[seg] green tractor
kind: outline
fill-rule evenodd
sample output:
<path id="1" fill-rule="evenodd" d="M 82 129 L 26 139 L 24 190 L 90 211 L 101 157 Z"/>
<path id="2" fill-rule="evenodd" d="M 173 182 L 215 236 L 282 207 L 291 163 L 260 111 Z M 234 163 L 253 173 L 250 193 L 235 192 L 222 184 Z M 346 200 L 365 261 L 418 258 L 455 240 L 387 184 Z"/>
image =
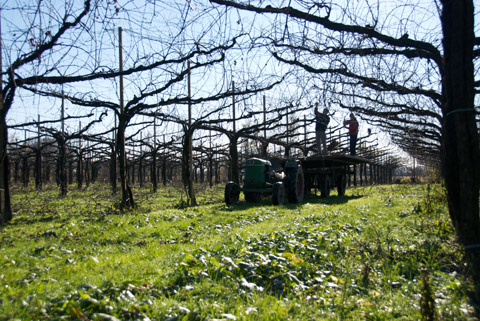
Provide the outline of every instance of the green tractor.
<path id="1" fill-rule="evenodd" d="M 242 189 L 236 182 L 227 182 L 225 189 L 225 201 L 227 205 L 237 204 L 239 198 L 240 192 L 243 191 L 246 202 L 257 202 L 261 200 L 262 196 L 272 196 L 273 205 L 282 205 L 287 197 L 290 203 L 302 203 L 305 189 L 303 170 L 299 161 L 287 161 L 282 168 L 274 169 L 270 161 L 257 158 L 251 158 L 246 160 L 245 167 L 244 184 Z"/>

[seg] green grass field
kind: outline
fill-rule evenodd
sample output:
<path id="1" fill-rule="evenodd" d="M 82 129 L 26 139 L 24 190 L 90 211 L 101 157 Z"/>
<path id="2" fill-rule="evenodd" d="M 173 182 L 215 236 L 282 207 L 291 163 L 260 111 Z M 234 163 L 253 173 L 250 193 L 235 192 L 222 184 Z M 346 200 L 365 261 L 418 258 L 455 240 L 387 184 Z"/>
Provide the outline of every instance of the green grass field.
<path id="1" fill-rule="evenodd" d="M 120 214 L 108 186 L 90 187 L 83 191 L 72 190 L 66 198 L 61 198 L 57 189 L 41 191 L 14 189 L 12 203 L 15 214 L 13 221 L 1 229 L 0 286 L 0 320 L 294 320 L 415 320 L 430 317 L 449 320 L 473 319 L 467 295 L 471 285 L 462 278 L 462 252 L 455 242 L 443 195 L 439 186 L 415 185 L 389 185 L 347 189 L 346 196 L 325 199 L 309 195 L 301 205 L 272 206 L 269 198 L 255 204 L 240 203 L 228 208 L 223 202 L 223 185 L 213 189 L 197 188 L 199 207 L 183 208 L 185 195 L 174 188 L 165 188 L 154 194 L 145 189 L 135 189 L 137 208 L 131 212 Z"/>

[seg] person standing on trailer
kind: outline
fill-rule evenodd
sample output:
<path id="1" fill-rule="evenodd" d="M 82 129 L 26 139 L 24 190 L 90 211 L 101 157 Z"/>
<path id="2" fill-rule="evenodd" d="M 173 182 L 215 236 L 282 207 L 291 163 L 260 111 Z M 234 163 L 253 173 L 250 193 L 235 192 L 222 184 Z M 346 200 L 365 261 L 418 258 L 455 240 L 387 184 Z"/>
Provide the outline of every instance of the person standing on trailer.
<path id="1" fill-rule="evenodd" d="M 326 107 L 321 114 L 318 110 L 318 102 L 316 102 L 314 110 L 315 114 L 316 126 L 316 139 L 317 147 L 319 155 L 327 155 L 326 132 L 327 127 L 330 121 L 330 117 L 328 115 L 329 110 Z"/>
<path id="2" fill-rule="evenodd" d="M 356 145 L 358 134 L 359 124 L 356 118 L 352 112 L 350 115 L 350 119 L 348 120 L 344 120 L 344 125 L 348 127 L 350 139 L 350 155 L 354 156 L 355 154 L 356 156 Z"/>

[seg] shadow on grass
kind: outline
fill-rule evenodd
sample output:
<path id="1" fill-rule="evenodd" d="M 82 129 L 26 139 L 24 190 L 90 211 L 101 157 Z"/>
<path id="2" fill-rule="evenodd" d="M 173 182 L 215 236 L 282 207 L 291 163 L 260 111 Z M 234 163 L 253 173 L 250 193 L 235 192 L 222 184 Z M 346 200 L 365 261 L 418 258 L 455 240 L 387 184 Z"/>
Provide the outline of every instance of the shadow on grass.
<path id="1" fill-rule="evenodd" d="M 364 197 L 363 195 L 350 195 L 338 196 L 336 195 L 328 197 L 322 197 L 318 195 L 310 194 L 309 195 L 305 195 L 303 203 L 321 204 L 334 205 L 344 204 L 352 200 L 358 199 Z"/>
<path id="2" fill-rule="evenodd" d="M 60 218 L 56 215 L 52 214 L 47 214 L 49 215 L 33 215 L 26 217 L 28 216 L 14 216 L 13 220 L 9 223 L 10 225 L 14 226 L 27 225 L 25 226 L 32 225 L 38 223 L 46 223 L 50 222 L 61 223 L 67 223 L 69 220 L 69 218 Z"/>
<path id="3" fill-rule="evenodd" d="M 313 204 L 317 204 L 334 205 L 344 204 L 352 200 L 358 199 L 363 197 L 363 195 L 359 195 L 339 196 L 335 195 L 326 198 L 319 195 L 309 194 L 307 196 L 306 194 L 302 203 L 289 203 L 287 198 L 283 205 L 277 205 L 281 208 L 295 209 L 307 203 Z M 268 206 L 273 205 L 271 196 L 265 196 L 258 202 L 247 202 L 244 200 L 240 200 L 237 204 L 228 206 L 219 210 L 223 211 L 233 211 L 258 207 L 264 206 Z"/>

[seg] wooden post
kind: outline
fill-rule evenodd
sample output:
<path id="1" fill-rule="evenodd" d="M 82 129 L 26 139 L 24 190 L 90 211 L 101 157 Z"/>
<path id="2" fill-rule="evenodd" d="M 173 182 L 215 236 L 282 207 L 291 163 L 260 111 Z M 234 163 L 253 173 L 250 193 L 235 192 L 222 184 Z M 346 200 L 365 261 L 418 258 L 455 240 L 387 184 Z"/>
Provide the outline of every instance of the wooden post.
<path id="1" fill-rule="evenodd" d="M 289 119 L 289 107 L 287 107 L 286 112 L 286 141 L 288 147 L 289 141 L 290 132 Z M 286 156 L 288 156 L 287 154 Z"/>
<path id="2" fill-rule="evenodd" d="M 119 134 L 119 129 L 116 125 L 117 134 L 115 143 L 116 149 L 116 153 L 122 150 L 122 155 L 118 155 L 121 169 L 120 175 L 122 194 L 122 207 L 126 206 L 125 202 L 126 196 L 126 179 L 127 172 L 126 163 L 126 156 L 124 135 L 120 135 Z M 122 27 L 118 27 L 119 41 L 119 67 L 120 75 L 119 79 L 120 83 L 119 93 L 120 97 L 120 116 L 124 116 L 124 89 L 123 66 L 123 50 Z M 120 127 L 121 119 L 119 119 L 118 127 Z M 117 147 L 122 144 L 121 148 Z M 118 140 L 120 136 L 121 141 Z"/>
<path id="3" fill-rule="evenodd" d="M 120 81 L 120 111 L 122 115 L 124 112 L 124 89 L 123 68 L 123 53 L 122 46 L 123 48 L 122 33 L 122 27 L 118 27 L 119 39 L 119 61 Z"/>
<path id="4" fill-rule="evenodd" d="M 151 180 L 154 193 L 155 191 L 156 193 L 158 188 L 157 183 L 157 167 L 156 163 L 157 155 L 156 136 L 156 117 L 154 117 L 154 121 L 153 138 L 153 144 L 152 159 L 151 176 Z"/>
<path id="5" fill-rule="evenodd" d="M 235 99 L 235 84 L 233 80 L 232 82 L 232 109 L 233 127 L 233 134 L 237 133 L 236 132 L 236 122 Z"/>
<path id="6" fill-rule="evenodd" d="M 37 128 L 37 149 L 35 154 L 36 158 L 35 162 L 36 162 L 35 168 L 36 176 L 36 188 L 40 190 L 42 189 L 42 162 L 41 147 L 41 143 L 40 122 L 40 116 L 38 113 Z"/>
<path id="7" fill-rule="evenodd" d="M 265 141 L 267 138 L 267 133 L 266 116 L 266 97 L 264 94 L 263 99 L 263 114 L 264 130 L 264 135 Z"/>
<path id="8" fill-rule="evenodd" d="M 60 141 L 61 139 L 60 146 L 60 162 L 59 167 L 60 165 L 59 171 L 61 190 L 61 194 L 63 197 L 67 195 L 67 188 L 66 165 L 66 154 L 65 143 L 66 145 L 65 136 L 65 101 L 64 92 L 62 88 L 62 92 L 61 115 L 61 136 Z"/>
<path id="9" fill-rule="evenodd" d="M 307 156 L 307 124 L 306 115 L 304 115 L 304 145 L 305 151 L 304 156 Z"/>
<path id="10" fill-rule="evenodd" d="M 196 206 L 196 202 L 193 187 L 193 134 L 191 131 L 192 120 L 191 103 L 191 74 L 190 61 L 187 62 L 188 74 L 188 80 L 187 78 L 188 86 L 188 132 L 189 138 L 188 151 L 189 157 L 188 161 L 189 175 L 189 182 L 188 180 L 191 206 Z"/>
<path id="11" fill-rule="evenodd" d="M 211 189 L 213 186 L 213 158 L 212 141 L 212 137 L 211 130 L 209 130 L 209 145 L 210 149 L 209 156 L 209 185 Z"/>
<path id="12" fill-rule="evenodd" d="M 78 158 L 77 177 L 77 184 L 79 189 L 82 187 L 83 183 L 83 171 L 82 146 L 81 135 L 79 135 L 78 148 Z M 79 121 L 79 134 L 81 131 L 81 121 Z"/>

